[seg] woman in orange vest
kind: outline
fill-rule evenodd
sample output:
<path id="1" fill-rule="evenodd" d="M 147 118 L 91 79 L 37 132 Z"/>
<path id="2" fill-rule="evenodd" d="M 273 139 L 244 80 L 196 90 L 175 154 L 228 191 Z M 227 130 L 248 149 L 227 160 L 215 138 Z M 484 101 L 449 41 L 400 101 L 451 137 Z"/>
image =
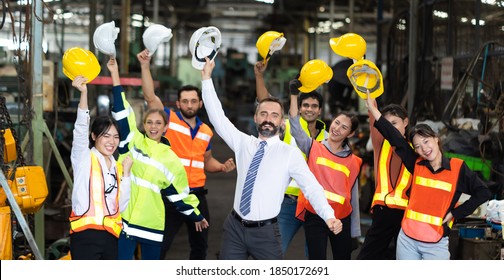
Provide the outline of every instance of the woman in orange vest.
<path id="1" fill-rule="evenodd" d="M 358 118 L 353 114 L 341 112 L 333 120 L 330 125 L 328 138 L 320 142 L 315 141 L 305 133 L 301 127 L 298 112 L 298 97 L 300 84 L 299 80 L 295 79 L 288 84 L 291 96 L 290 115 L 291 133 L 301 151 L 306 154 L 308 166 L 319 182 L 323 186 L 325 195 L 334 212 L 336 218 L 341 220 L 343 227 L 342 232 L 336 235 L 329 230 L 324 220 L 318 216 L 309 202 L 300 191 L 295 216 L 304 221 L 305 236 L 309 259 L 327 259 L 327 241 L 329 240 L 331 244 L 333 259 L 342 260 L 350 260 L 352 249 L 352 237 L 357 237 L 361 235 L 359 210 L 358 177 L 362 163 L 362 159 L 353 154 L 347 139 L 353 135 L 358 126 Z"/>
<path id="2" fill-rule="evenodd" d="M 376 118 L 375 126 L 395 149 L 396 153 L 401 157 L 405 166 L 413 175 L 409 203 L 404 214 L 398 238 L 396 254 L 397 259 L 419 260 L 423 259 L 438 260 L 450 260 L 448 236 L 453 219 L 460 219 L 472 213 L 480 205 L 491 198 L 491 192 L 480 178 L 460 159 L 443 157 L 439 138 L 432 128 L 425 124 L 416 125 L 410 132 L 409 138 L 413 145 L 412 148 L 408 142 L 385 118 L 381 118 L 381 114 L 377 107 L 374 99 L 368 95 L 366 104 L 370 113 Z M 470 194 L 471 198 L 458 206 L 457 203 L 462 193 Z"/>
<path id="3" fill-rule="evenodd" d="M 113 260 L 117 259 L 118 251 L 118 238 L 122 228 L 120 212 L 125 209 L 129 199 L 130 171 L 132 163 L 131 158 L 125 159 L 121 165 L 114 159 L 113 154 L 117 149 L 119 142 L 118 123 L 110 116 L 101 116 L 96 118 L 91 127 L 91 133 L 88 132 L 90 119 L 87 98 L 87 79 L 82 76 L 76 76 L 72 84 L 81 93 L 73 135 L 71 158 L 74 177 L 74 184 L 72 192 L 72 211 L 70 215 L 70 248 L 72 259 L 79 260 L 99 260 L 104 259 Z"/>

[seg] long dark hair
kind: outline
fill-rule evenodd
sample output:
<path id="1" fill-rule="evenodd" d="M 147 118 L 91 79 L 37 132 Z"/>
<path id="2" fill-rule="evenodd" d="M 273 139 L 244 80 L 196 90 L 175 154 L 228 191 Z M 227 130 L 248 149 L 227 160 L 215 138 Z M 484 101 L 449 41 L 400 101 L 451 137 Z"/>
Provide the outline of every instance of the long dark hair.
<path id="1" fill-rule="evenodd" d="M 343 112 L 338 113 L 333 119 L 331 123 L 334 122 L 335 119 L 341 115 L 343 115 L 347 117 L 351 120 L 351 133 L 356 131 L 358 127 L 359 123 L 359 121 L 357 115 L 354 113 L 349 112 L 345 111 L 341 111 Z"/>
<path id="2" fill-rule="evenodd" d="M 95 140 L 92 139 L 92 134 L 94 134 L 97 138 L 108 132 L 111 126 L 114 126 L 117 130 L 119 133 L 119 126 L 116 120 L 115 120 L 110 116 L 99 116 L 97 117 L 96 117 L 91 126 L 89 138 L 89 148 L 91 148 L 95 146 Z"/>

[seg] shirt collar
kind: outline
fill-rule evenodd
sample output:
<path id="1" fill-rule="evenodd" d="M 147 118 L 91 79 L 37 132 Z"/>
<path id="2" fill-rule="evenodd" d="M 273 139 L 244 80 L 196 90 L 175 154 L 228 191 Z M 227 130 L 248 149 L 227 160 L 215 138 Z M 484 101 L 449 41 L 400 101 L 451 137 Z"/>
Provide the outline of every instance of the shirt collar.
<path id="1" fill-rule="evenodd" d="M 100 162 L 103 164 L 105 164 L 105 157 L 94 147 L 92 147 L 91 150 L 96 156 L 99 162 Z M 115 169 L 116 161 L 112 154 L 109 158 L 111 162 L 111 166 L 110 171 L 112 171 Z"/>
<path id="2" fill-rule="evenodd" d="M 445 170 L 451 170 L 450 163 L 450 159 L 443 156 L 442 158 L 441 167 L 438 171 Z M 420 160 L 418 164 L 421 165 L 428 167 L 432 172 L 434 172 L 431 165 L 429 161 L 425 159 L 421 160 Z"/>
<path id="3" fill-rule="evenodd" d="M 281 141 L 278 134 L 265 140 L 261 139 L 262 138 L 257 138 L 258 140 L 259 141 L 255 144 L 258 146 L 261 141 L 265 141 L 267 142 L 267 146 L 271 146 L 276 143 Z"/>
<path id="4" fill-rule="evenodd" d="M 336 153 L 336 156 L 342 157 L 346 157 L 353 153 L 348 143 L 344 143 L 343 145 L 343 149 Z M 328 149 L 330 152 L 328 140 L 326 139 L 324 139 L 321 143 L 328 148 Z"/>

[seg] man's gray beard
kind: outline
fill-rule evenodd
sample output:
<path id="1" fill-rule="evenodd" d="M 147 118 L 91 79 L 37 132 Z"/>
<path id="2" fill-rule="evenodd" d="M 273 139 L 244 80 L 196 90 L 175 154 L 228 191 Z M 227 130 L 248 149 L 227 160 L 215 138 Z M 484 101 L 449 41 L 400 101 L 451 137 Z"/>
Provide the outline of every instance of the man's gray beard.
<path id="1" fill-rule="evenodd" d="M 258 127 L 259 128 L 257 128 L 260 135 L 267 138 L 273 137 L 277 133 L 279 128 L 275 126 L 273 130 L 266 129 L 262 129 Z"/>

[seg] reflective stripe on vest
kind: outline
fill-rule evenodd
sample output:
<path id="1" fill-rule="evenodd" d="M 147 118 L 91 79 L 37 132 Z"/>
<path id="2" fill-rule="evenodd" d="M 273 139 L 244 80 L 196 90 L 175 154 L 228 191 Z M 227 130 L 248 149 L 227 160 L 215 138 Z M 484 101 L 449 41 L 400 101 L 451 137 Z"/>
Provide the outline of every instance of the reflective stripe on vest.
<path id="1" fill-rule="evenodd" d="M 170 111 L 169 125 L 165 135 L 169 140 L 172 149 L 180 159 L 186 171 L 190 188 L 202 187 L 205 185 L 206 177 L 204 170 L 204 157 L 206 150 L 213 135 L 212 130 L 207 125 L 203 123 L 199 126 L 198 131 L 193 139 L 191 135 L 191 129 L 185 121 L 180 119 L 178 115 L 174 111 Z"/>
<path id="2" fill-rule="evenodd" d="M 297 145 L 293 138 L 291 134 L 290 128 L 290 124 L 289 120 L 285 120 L 285 133 L 283 141 L 288 144 L 297 148 Z M 316 141 L 320 142 L 328 138 L 328 132 L 324 129 L 326 129 L 325 123 L 322 121 L 317 119 L 316 121 L 318 125 L 322 128 L 319 132 L 315 139 Z M 292 179 L 287 188 L 285 194 L 297 196 L 299 195 L 300 191 L 298 184 Z M 303 118 L 299 118 L 300 123 L 301 127 L 310 138 L 311 136 L 308 126 L 308 123 Z M 306 161 L 306 154 L 302 152 L 303 156 Z"/>
<path id="3" fill-rule="evenodd" d="M 405 234 L 411 238 L 424 242 L 438 242 L 444 235 L 443 219 L 450 210 L 450 207 L 454 197 L 460 171 L 463 161 L 459 159 L 450 159 L 450 170 L 446 169 L 434 174 L 425 166 L 419 164 L 420 158 L 415 165 L 415 169 L 414 176 L 409 203 L 402 221 L 402 228 Z"/>
<path id="4" fill-rule="evenodd" d="M 118 162 L 116 166 L 118 189 L 117 187 L 116 202 L 116 209 L 114 214 L 107 215 L 104 210 L 107 209 L 104 192 L 104 181 L 101 166 L 95 154 L 91 151 L 91 164 L 89 188 L 90 193 L 89 202 L 89 208 L 83 215 L 78 216 L 72 211 L 70 218 L 70 232 L 80 232 L 88 229 L 105 230 L 117 237 L 118 237 L 122 229 L 122 224 L 121 217 L 119 213 L 119 195 L 120 181 L 122 177 L 122 167 Z"/>
<path id="5" fill-rule="evenodd" d="M 313 140 L 308 160 L 308 165 L 311 171 L 324 189 L 324 193 L 334 211 L 335 216 L 339 219 L 347 217 L 352 211 L 351 198 L 352 200 L 352 191 L 358 176 L 362 162 L 362 159 L 352 154 L 346 157 L 340 157 L 333 154 L 321 143 Z M 316 213 L 313 207 L 307 199 L 300 192 L 296 209 L 296 217 L 303 219 L 305 210 Z"/>
<path id="6" fill-rule="evenodd" d="M 390 171 L 389 169 L 393 151 L 388 140 L 384 140 L 380 153 L 380 156 L 378 162 L 378 172 L 376 182 L 376 188 L 372 203 L 372 207 L 377 204 L 399 209 L 405 209 L 408 204 L 408 199 L 406 192 L 410 186 L 412 177 L 410 172 L 406 169 L 404 165 L 401 165 L 401 169 L 395 186 L 391 185 Z"/>

